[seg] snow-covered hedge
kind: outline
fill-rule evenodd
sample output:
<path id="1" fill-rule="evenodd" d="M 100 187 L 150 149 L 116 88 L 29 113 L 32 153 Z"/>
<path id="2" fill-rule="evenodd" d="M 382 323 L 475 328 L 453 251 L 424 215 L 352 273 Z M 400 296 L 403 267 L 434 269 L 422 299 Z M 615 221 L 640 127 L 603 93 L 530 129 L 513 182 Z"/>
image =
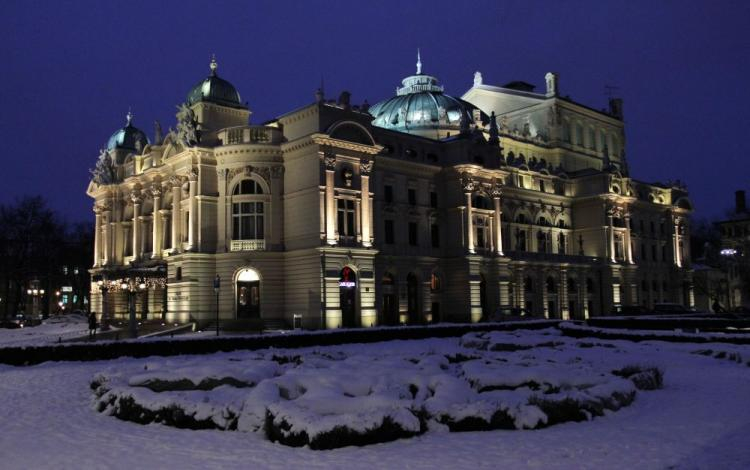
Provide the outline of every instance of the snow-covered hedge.
<path id="1" fill-rule="evenodd" d="M 270 440 L 286 445 L 325 449 L 382 442 L 418 435 L 430 431 L 468 431 L 502 429 L 534 429 L 563 422 L 587 420 L 630 404 L 639 389 L 653 389 L 655 368 L 622 365 L 612 371 L 612 364 L 617 364 L 617 351 L 600 348 L 590 361 L 580 358 L 577 344 L 552 329 L 536 333 L 469 333 L 450 350 L 430 347 L 430 340 L 414 341 L 414 351 L 391 353 L 387 342 L 378 354 L 358 354 L 355 348 L 345 352 L 327 347 L 301 353 L 273 350 L 244 354 L 241 358 L 212 357 L 151 360 L 138 369 L 105 371 L 92 378 L 95 410 L 126 420 L 144 424 L 154 422 L 183 428 L 231 430 L 260 433 Z M 494 344 L 515 345 L 519 348 L 493 349 Z M 612 360 L 602 360 L 608 352 Z"/>

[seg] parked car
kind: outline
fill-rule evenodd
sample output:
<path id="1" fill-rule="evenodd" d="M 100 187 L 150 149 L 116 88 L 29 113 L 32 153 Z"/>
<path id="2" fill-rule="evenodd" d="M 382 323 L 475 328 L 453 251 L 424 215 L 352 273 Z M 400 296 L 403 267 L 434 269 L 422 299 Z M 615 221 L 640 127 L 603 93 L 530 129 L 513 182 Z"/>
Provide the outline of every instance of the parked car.
<path id="1" fill-rule="evenodd" d="M 505 321 L 513 319 L 517 319 L 521 318 L 530 317 L 530 315 L 525 309 L 520 307 L 504 306 L 500 306 L 492 313 L 487 316 L 483 321 L 490 322 L 494 322 Z"/>
<path id="2" fill-rule="evenodd" d="M 612 315 L 623 316 L 634 316 L 645 315 L 651 313 L 644 307 L 640 305 L 615 305 L 612 311 Z"/>
<path id="3" fill-rule="evenodd" d="M 680 304 L 674 303 L 655 303 L 653 310 L 654 312 L 660 314 L 683 314 L 694 313 L 694 311 Z"/>

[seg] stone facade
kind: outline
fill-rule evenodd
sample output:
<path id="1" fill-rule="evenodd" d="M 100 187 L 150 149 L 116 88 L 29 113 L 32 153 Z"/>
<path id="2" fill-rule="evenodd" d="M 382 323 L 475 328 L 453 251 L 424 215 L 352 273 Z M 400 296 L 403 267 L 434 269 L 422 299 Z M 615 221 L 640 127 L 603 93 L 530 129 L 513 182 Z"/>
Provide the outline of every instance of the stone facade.
<path id="1" fill-rule="evenodd" d="M 200 137 L 194 142 L 175 131 L 153 142 L 109 147 L 116 176 L 113 181 L 94 178 L 88 188 L 97 218 L 92 285 L 92 311 L 125 315 L 127 294 L 120 285 L 127 276 L 138 277 L 141 286 L 136 303 L 140 315 L 175 321 L 212 319 L 216 308 L 213 280 L 220 275 L 219 314 L 222 319 L 253 318 L 290 324 L 296 315 L 310 328 L 477 320 L 503 306 L 522 308 L 538 316 L 576 319 L 608 314 L 617 306 L 671 301 L 693 306 L 688 217 L 691 207 L 684 187 L 673 184 L 648 184 L 631 179 L 626 161 L 621 102 L 614 100 L 608 112 L 596 111 L 558 96 L 557 75 L 547 74 L 547 93 L 539 94 L 519 82 L 500 87 L 485 85 L 479 73 L 463 98 L 444 101 L 460 109 L 435 108 L 432 115 L 390 107 L 387 125 L 377 127 L 367 105 L 351 106 L 347 92 L 337 101 L 327 101 L 319 91 L 314 102 L 263 125 L 248 125 L 250 111 L 238 102 L 212 99 L 211 91 L 190 104 Z M 398 95 L 444 93 L 435 78 L 419 74 L 405 79 Z"/>

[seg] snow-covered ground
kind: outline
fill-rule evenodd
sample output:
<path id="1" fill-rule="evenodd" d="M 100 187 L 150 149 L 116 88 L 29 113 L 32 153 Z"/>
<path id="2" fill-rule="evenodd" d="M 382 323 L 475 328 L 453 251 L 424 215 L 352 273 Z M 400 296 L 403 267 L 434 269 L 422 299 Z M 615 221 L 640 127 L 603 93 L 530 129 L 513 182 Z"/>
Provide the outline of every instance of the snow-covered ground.
<path id="1" fill-rule="evenodd" d="M 76 314 L 67 314 L 65 315 L 53 316 L 46 320 L 40 325 L 31 327 L 27 327 L 12 329 L 0 329 L 0 347 L 19 346 L 27 346 L 49 344 L 74 338 L 83 337 L 88 334 L 88 323 L 87 319 L 84 315 Z"/>
<path id="2" fill-rule="evenodd" d="M 721 344 L 682 344 L 574 339 L 547 333 L 523 331 L 455 338 L 348 345 L 291 350 L 222 353 L 205 356 L 133 359 L 80 363 L 48 363 L 31 367 L 0 366 L 0 454 L 3 468 L 453 468 L 750 468 L 750 407 L 746 402 L 750 392 L 750 347 Z M 466 355 L 489 354 L 499 362 L 489 369 L 464 368 L 466 374 L 486 384 L 509 383 L 496 377 L 519 377 L 518 366 L 524 362 L 531 365 L 524 374 L 560 381 L 572 376 L 564 370 L 582 364 L 585 374 L 628 364 L 651 364 L 665 371 L 663 390 L 639 391 L 633 404 L 589 421 L 561 424 L 538 430 L 503 430 L 480 432 L 449 432 L 437 427 L 422 435 L 381 444 L 324 451 L 289 447 L 268 441 L 260 433 L 211 430 L 191 431 L 155 424 L 145 426 L 120 420 L 94 410 L 90 382 L 100 373 L 125 376 L 130 387 L 142 384 L 151 377 L 202 377 L 235 368 L 233 373 L 250 381 L 263 380 L 261 367 L 254 376 L 241 366 L 246 361 L 265 361 L 273 357 L 304 356 L 312 366 L 318 365 L 324 383 L 327 366 L 319 358 L 362 363 L 348 371 L 353 379 L 346 386 L 353 392 L 368 379 L 368 368 L 381 373 L 372 363 L 402 357 L 427 357 L 460 352 Z M 266 364 L 275 377 L 279 369 L 295 369 L 288 364 Z M 504 371 L 499 364 L 502 358 L 515 366 Z"/>

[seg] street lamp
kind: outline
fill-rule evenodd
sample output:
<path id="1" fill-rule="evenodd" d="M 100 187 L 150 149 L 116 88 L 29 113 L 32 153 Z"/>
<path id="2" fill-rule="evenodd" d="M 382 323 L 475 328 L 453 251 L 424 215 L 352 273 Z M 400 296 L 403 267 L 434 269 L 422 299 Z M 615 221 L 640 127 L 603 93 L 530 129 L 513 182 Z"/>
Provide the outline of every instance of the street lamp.
<path id="1" fill-rule="evenodd" d="M 102 278 L 96 282 L 101 292 L 102 300 L 101 331 L 108 331 L 110 328 L 109 322 L 108 307 L 108 299 L 107 295 L 109 288 L 106 282 Z"/>
<path id="2" fill-rule="evenodd" d="M 219 303 L 220 281 L 220 277 L 217 273 L 214 280 L 214 292 L 216 296 L 216 336 L 219 337 Z"/>
<path id="3" fill-rule="evenodd" d="M 126 292 L 128 296 L 129 314 L 129 333 L 131 338 L 137 338 L 137 328 L 135 302 L 136 296 L 138 292 L 144 290 L 146 286 L 145 282 L 136 283 L 136 279 L 130 278 L 131 279 L 121 281 L 121 289 Z"/>

